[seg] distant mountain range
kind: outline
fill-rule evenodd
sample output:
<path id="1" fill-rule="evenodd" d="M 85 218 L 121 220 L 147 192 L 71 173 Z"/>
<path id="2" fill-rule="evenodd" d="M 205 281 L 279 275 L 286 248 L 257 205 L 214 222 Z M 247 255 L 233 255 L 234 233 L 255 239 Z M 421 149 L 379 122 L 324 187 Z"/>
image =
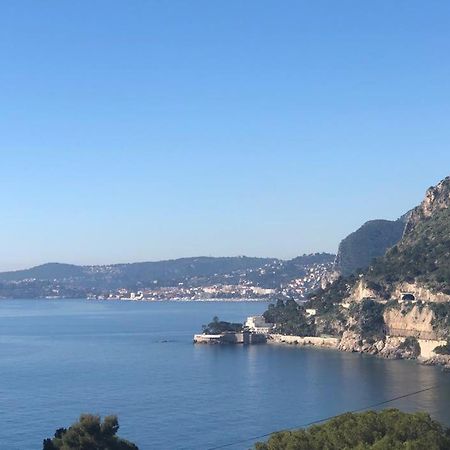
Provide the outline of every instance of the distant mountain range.
<path id="1" fill-rule="evenodd" d="M 335 255 L 324 253 L 298 256 L 291 260 L 282 260 L 274 258 L 259 258 L 242 256 L 236 257 L 195 257 L 153 262 L 107 265 L 83 266 L 55 263 L 44 264 L 30 269 L 0 273 L 0 297 L 72 297 L 85 296 L 89 294 L 106 295 L 119 289 L 131 291 L 146 290 L 156 291 L 168 288 L 179 288 L 183 295 L 192 295 L 185 290 L 208 286 L 221 285 L 252 286 L 277 292 L 288 287 L 292 280 L 298 280 L 299 292 L 307 291 L 320 284 L 321 278 L 332 266 Z M 242 291 L 237 289 L 236 296 Z"/>
<path id="2" fill-rule="evenodd" d="M 59 281 L 76 280 L 80 283 L 88 285 L 99 285 L 112 288 L 139 284 L 152 285 L 155 281 L 161 285 L 170 286 L 189 279 L 199 277 L 204 278 L 215 277 L 243 270 L 255 269 L 275 260 L 271 258 L 255 258 L 242 256 L 244 257 L 202 257 L 184 258 L 152 262 L 144 262 L 124 264 L 83 266 L 57 263 L 49 263 L 37 266 L 30 269 L 0 273 L 0 281 L 18 281 L 28 279 Z"/>
<path id="3" fill-rule="evenodd" d="M 81 266 L 68 264 L 50 263 L 24 270 L 0 273 L 0 297 L 35 297 L 52 296 L 73 297 L 91 294 L 106 295 L 119 289 L 134 291 L 146 289 L 157 290 L 182 286 L 174 295 L 191 295 L 194 288 L 218 285 L 255 287 L 269 290 L 289 296 L 301 298 L 320 285 L 325 286 L 340 276 L 346 277 L 353 274 L 366 273 L 366 280 L 379 285 L 382 280 L 381 273 L 387 279 L 400 270 L 399 264 L 408 268 L 408 260 L 399 256 L 405 248 L 406 243 L 411 241 L 416 234 L 415 247 L 421 249 L 414 251 L 414 268 L 426 252 L 421 222 L 432 215 L 433 205 L 446 206 L 449 181 L 448 177 L 429 191 L 423 204 L 394 221 L 386 220 L 374 220 L 368 221 L 341 241 L 337 255 L 322 253 L 300 256 L 291 260 L 240 256 L 236 257 L 197 257 L 151 262 L 124 264 Z M 437 212 L 433 220 L 439 221 L 442 230 L 433 237 L 433 243 L 441 242 L 437 249 L 447 248 L 448 242 L 441 238 L 448 232 L 446 218 L 440 218 L 448 212 Z M 433 287 L 446 290 L 444 275 L 434 277 Z M 237 289 L 232 295 L 254 295 L 243 289 Z M 434 264 L 438 261 L 443 265 L 445 257 L 434 254 Z M 406 280 L 415 280 L 415 272 L 411 269 Z M 434 265 L 430 259 L 427 263 L 428 270 Z M 366 271 L 371 266 L 370 273 Z"/>

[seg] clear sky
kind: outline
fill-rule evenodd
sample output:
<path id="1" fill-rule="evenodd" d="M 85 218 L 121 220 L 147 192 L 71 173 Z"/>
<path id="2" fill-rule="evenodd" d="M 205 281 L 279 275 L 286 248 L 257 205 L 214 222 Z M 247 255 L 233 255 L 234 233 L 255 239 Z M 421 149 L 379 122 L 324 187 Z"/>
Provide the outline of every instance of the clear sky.
<path id="1" fill-rule="evenodd" d="M 23 0 L 0 2 L 0 172 L 2 219 L 0 223 L 0 269 L 14 269 L 50 261 L 88 264 L 138 261 L 200 255 L 250 255 L 289 258 L 305 252 L 336 251 L 339 241 L 369 218 L 396 218 L 420 201 L 426 188 L 450 173 L 450 1 L 417 0 L 364 2 L 357 0 L 271 1 L 261 0 L 129 1 L 67 0 L 49 1 Z"/>

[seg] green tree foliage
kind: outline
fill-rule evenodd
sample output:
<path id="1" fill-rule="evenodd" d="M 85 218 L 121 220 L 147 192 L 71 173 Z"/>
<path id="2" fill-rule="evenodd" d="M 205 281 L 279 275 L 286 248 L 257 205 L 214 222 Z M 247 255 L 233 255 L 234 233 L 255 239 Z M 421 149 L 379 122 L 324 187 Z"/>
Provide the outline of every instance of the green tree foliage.
<path id="1" fill-rule="evenodd" d="M 307 306 L 311 308 L 316 308 L 320 314 L 331 312 L 335 309 L 334 306 L 339 303 L 345 298 L 350 295 L 351 288 L 353 287 L 357 279 L 356 275 L 351 275 L 347 277 L 340 277 L 326 289 L 320 289 L 315 292 L 310 294 Z"/>
<path id="2" fill-rule="evenodd" d="M 362 335 L 363 338 L 376 340 L 381 339 L 385 336 L 384 335 L 385 322 L 383 317 L 384 305 L 369 299 L 365 299 L 359 304 L 355 304 L 350 311 L 351 315 L 355 317 L 356 323 L 353 329 Z"/>
<path id="3" fill-rule="evenodd" d="M 305 312 L 305 308 L 293 300 L 291 299 L 284 301 L 280 299 L 274 304 L 270 304 L 267 311 L 263 315 L 267 323 L 271 323 L 276 324 L 275 331 L 281 334 L 303 336 L 314 336 L 315 332 L 314 321 L 306 317 Z"/>
<path id="4" fill-rule="evenodd" d="M 79 420 L 67 429 L 61 428 L 56 431 L 54 437 L 43 440 L 43 450 L 139 450 L 136 445 L 126 440 L 120 438 L 116 435 L 119 428 L 118 420 L 116 416 L 106 416 L 102 422 L 98 415 L 82 414 Z"/>
<path id="5" fill-rule="evenodd" d="M 431 303 L 430 306 L 434 314 L 433 324 L 433 328 L 438 331 L 441 336 L 445 337 L 450 338 L 450 303 Z"/>
<path id="6" fill-rule="evenodd" d="M 226 332 L 240 332 L 243 328 L 243 324 L 239 323 L 233 323 L 224 321 L 220 321 L 216 315 L 208 325 L 203 325 L 203 334 L 218 334 Z"/>
<path id="7" fill-rule="evenodd" d="M 450 355 L 450 340 L 444 345 L 442 345 L 435 348 L 434 351 L 436 354 L 445 355 Z"/>
<path id="8" fill-rule="evenodd" d="M 450 433 L 437 422 L 432 420 L 428 414 L 423 413 L 407 414 L 395 409 L 390 409 L 380 412 L 371 411 L 357 414 L 347 413 L 332 419 L 322 425 L 318 425 L 295 431 L 284 431 L 273 434 L 266 443 L 258 443 L 254 446 L 256 450 L 393 450 L 448 450 L 450 446 Z"/>
<path id="9" fill-rule="evenodd" d="M 387 285 L 396 281 L 420 282 L 437 292 L 450 293 L 450 208 L 434 211 L 431 217 L 421 220 L 402 241 L 387 252 L 385 256 L 375 261 L 364 277 L 368 280 L 380 284 Z"/>
<path id="10" fill-rule="evenodd" d="M 449 205 L 450 191 L 450 177 L 448 177 L 440 184 L 439 191 L 428 193 L 434 198 L 434 202 L 440 206 L 434 208 L 430 214 L 424 214 L 419 207 L 412 211 L 411 215 L 413 219 L 408 222 L 402 239 L 382 256 L 376 258 L 363 274 L 363 279 L 367 286 L 375 292 L 378 297 L 389 299 L 396 283 L 402 282 L 419 283 L 427 287 L 432 291 L 445 293 L 450 295 L 450 209 Z M 316 293 L 314 298 L 318 303 L 327 305 L 338 302 L 347 296 L 358 280 L 353 276 L 344 276 L 326 289 Z M 357 244 L 351 251 L 358 250 Z"/>
<path id="11" fill-rule="evenodd" d="M 399 349 L 406 350 L 410 351 L 413 356 L 417 357 L 421 354 L 421 350 L 420 345 L 416 337 L 408 336 L 410 337 L 406 337 L 405 341 L 401 344 L 400 343 Z"/>

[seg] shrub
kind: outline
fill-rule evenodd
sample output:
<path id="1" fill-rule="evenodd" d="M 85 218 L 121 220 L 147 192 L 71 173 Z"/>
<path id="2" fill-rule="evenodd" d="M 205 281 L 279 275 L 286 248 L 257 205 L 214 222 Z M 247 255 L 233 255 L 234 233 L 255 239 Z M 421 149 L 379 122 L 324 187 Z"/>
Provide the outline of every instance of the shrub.
<path id="1" fill-rule="evenodd" d="M 256 443 L 255 450 L 330 450 L 371 449 L 375 450 L 394 449 L 410 449 L 445 450 L 450 448 L 450 433 L 437 422 L 432 420 L 428 414 L 423 413 L 407 414 L 395 409 L 389 409 L 379 412 L 371 411 L 357 414 L 348 413 L 335 417 L 324 424 L 294 431 L 284 431 L 273 434 L 266 443 Z"/>
<path id="2" fill-rule="evenodd" d="M 450 355 L 450 341 L 447 341 L 447 344 L 436 347 L 433 351 L 434 351 L 434 353 L 441 355 Z"/>
<path id="3" fill-rule="evenodd" d="M 224 321 L 220 321 L 216 315 L 211 322 L 207 326 L 203 326 L 203 334 L 218 334 L 226 332 L 238 332 L 242 331 L 243 327 L 242 323 L 233 323 Z"/>
<path id="4" fill-rule="evenodd" d="M 116 436 L 119 428 L 119 424 L 116 416 L 106 416 L 102 422 L 98 415 L 84 414 L 80 416 L 79 421 L 75 423 L 67 429 L 63 428 L 56 430 L 53 438 L 43 440 L 43 450 L 138 450 L 138 447 L 132 443 Z"/>

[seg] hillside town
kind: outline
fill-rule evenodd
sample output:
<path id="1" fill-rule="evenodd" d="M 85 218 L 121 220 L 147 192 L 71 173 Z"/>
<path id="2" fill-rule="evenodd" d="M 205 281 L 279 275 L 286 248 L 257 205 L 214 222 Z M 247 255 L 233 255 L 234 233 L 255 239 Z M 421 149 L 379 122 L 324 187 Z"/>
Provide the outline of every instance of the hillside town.
<path id="1" fill-rule="evenodd" d="M 306 267 L 302 276 L 291 279 L 285 284 L 281 283 L 273 288 L 259 286 L 244 273 L 238 284 L 228 284 L 222 283 L 197 286 L 190 286 L 180 282 L 177 286 L 165 287 L 153 287 L 134 290 L 120 288 L 112 292 L 98 294 L 94 292 L 88 293 L 87 298 L 91 300 L 125 300 L 142 301 L 183 300 L 187 301 L 194 300 L 210 300 L 214 299 L 227 300 L 269 300 L 275 297 L 293 298 L 301 301 L 311 292 L 318 288 L 331 269 L 331 263 L 314 263 Z M 268 266 L 255 271 L 250 269 L 250 274 L 268 277 Z"/>
<path id="2" fill-rule="evenodd" d="M 45 298 L 49 299 L 68 298 L 86 298 L 90 300 L 121 300 L 144 301 L 182 300 L 186 301 L 219 299 L 226 300 L 270 300 L 276 297 L 303 299 L 312 291 L 319 287 L 332 269 L 334 256 L 317 254 L 300 257 L 286 261 L 274 259 L 263 261 L 259 267 L 250 266 L 231 270 L 218 270 L 214 273 L 206 273 L 204 269 L 192 270 L 192 264 L 186 273 L 172 271 L 170 277 L 156 274 L 129 276 L 130 266 L 69 267 L 63 276 L 56 277 L 52 268 L 47 266 L 45 274 L 30 271 L 25 272 L 23 278 L 13 273 L 10 278 L 0 279 L 0 298 Z"/>

